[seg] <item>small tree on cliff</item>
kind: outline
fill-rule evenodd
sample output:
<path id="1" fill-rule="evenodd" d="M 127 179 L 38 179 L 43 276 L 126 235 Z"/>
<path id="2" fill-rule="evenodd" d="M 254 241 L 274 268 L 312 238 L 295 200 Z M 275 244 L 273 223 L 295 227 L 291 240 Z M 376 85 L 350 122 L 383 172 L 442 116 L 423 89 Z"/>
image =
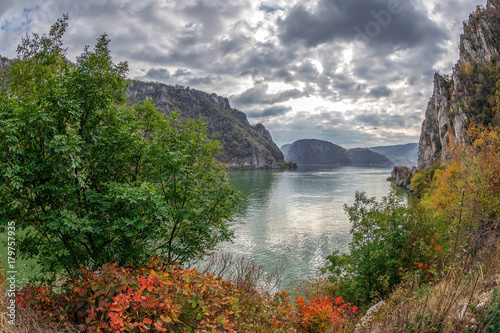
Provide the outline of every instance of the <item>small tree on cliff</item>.
<path id="1" fill-rule="evenodd" d="M 127 83 L 125 76 L 128 70 L 126 63 L 114 64 L 109 51 L 109 39 L 103 34 L 92 51 L 86 48 L 75 64 L 69 62 L 61 39 L 67 27 L 67 16 L 63 16 L 52 27 L 48 36 L 35 34 L 25 37 L 18 49 L 18 58 L 9 70 L 10 83 L 1 93 L 0 110 L 0 227 L 13 220 L 22 232 L 18 233 L 18 247 L 24 256 L 35 258 L 46 272 L 72 272 L 81 267 L 95 269 L 107 262 L 116 262 L 123 266 L 131 261 L 137 264 L 154 254 L 166 255 L 169 260 L 184 260 L 203 254 L 219 241 L 230 239 L 231 235 L 227 222 L 238 199 L 237 194 L 228 184 L 223 168 L 214 160 L 219 147 L 206 138 L 204 127 L 193 122 L 182 125 L 173 117 L 165 120 L 149 102 L 130 108 L 125 105 Z"/>

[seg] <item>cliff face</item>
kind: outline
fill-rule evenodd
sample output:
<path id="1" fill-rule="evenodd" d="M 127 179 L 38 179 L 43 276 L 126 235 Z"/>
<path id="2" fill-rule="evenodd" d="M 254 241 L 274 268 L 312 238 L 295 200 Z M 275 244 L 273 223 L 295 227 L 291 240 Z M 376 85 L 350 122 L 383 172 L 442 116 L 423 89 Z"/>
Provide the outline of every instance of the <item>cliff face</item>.
<path id="1" fill-rule="evenodd" d="M 293 161 L 298 164 L 319 164 L 342 165 L 353 165 L 352 159 L 349 153 L 346 149 L 332 143 L 325 141 L 310 139 L 298 140 L 289 146 L 287 156 L 288 160 Z"/>
<path id="2" fill-rule="evenodd" d="M 447 76 L 436 74 L 434 78 L 434 92 L 428 104 L 422 128 L 418 152 L 418 167 L 428 169 L 435 163 L 448 160 L 452 155 L 455 147 L 464 142 L 464 136 L 467 126 L 472 122 L 496 126 L 500 125 L 499 106 L 495 94 L 498 88 L 497 82 L 500 71 L 496 63 L 499 54 L 498 43 L 500 39 L 500 0 L 489 0 L 486 9 L 479 8 L 475 13 L 470 16 L 468 23 L 464 25 L 464 33 L 461 37 L 460 50 L 460 58 L 451 75 Z"/>
<path id="3" fill-rule="evenodd" d="M 217 159 L 231 167 L 242 167 L 250 169 L 279 168 L 279 163 L 284 161 L 283 155 L 273 141 L 269 132 L 261 123 L 251 127 L 248 121 L 247 116 L 242 112 L 232 108 L 227 98 L 180 86 L 173 86 L 152 82 L 132 81 L 128 91 L 128 100 L 131 104 L 142 101 L 147 98 L 151 98 L 154 104 L 164 113 L 168 115 L 175 110 L 179 112 L 181 117 L 185 119 L 198 119 L 202 117 L 207 127 L 207 133 L 210 138 L 219 141 L 221 145 L 221 152 Z"/>

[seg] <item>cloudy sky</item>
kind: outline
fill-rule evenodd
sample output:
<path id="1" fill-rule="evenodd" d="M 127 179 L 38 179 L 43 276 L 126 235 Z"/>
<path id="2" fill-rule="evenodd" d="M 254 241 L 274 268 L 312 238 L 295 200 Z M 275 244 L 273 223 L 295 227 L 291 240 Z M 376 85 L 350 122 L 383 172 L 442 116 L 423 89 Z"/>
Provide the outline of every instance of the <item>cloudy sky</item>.
<path id="1" fill-rule="evenodd" d="M 0 0 L 0 55 L 14 59 L 16 47 L 27 32 L 46 33 L 53 22 L 64 13 L 69 13 L 69 28 L 64 39 L 70 58 L 75 59 L 85 45 L 93 46 L 99 34 L 107 33 L 111 41 L 111 50 L 115 61 L 127 60 L 131 69 L 128 77 L 171 84 L 178 84 L 228 97 L 232 106 L 244 111 L 252 124 L 261 122 L 270 130 L 274 140 L 279 146 L 303 138 L 317 138 L 350 147 L 417 142 L 427 103 L 432 93 L 433 74 L 437 71 L 447 75 L 458 58 L 458 43 L 464 21 L 478 4 L 485 5 L 485 0 L 182 0 Z"/>

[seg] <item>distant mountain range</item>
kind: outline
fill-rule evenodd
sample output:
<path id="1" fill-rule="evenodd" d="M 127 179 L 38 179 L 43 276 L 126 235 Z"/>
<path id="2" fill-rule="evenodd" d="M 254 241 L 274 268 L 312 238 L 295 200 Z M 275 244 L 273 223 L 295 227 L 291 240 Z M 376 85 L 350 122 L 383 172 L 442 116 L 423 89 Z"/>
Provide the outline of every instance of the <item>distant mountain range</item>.
<path id="1" fill-rule="evenodd" d="M 410 143 L 408 144 L 387 146 L 369 147 L 367 149 L 380 154 L 384 155 L 392 161 L 394 165 L 399 166 L 407 166 L 409 167 L 418 165 L 418 143 Z"/>
<path id="2" fill-rule="evenodd" d="M 370 166 L 380 166 L 389 167 L 395 164 L 385 156 L 376 152 L 364 148 L 346 149 L 327 141 L 312 139 L 303 139 L 290 144 L 282 145 L 281 149 L 287 161 L 293 161 L 298 164 L 318 164 L 341 165 Z"/>

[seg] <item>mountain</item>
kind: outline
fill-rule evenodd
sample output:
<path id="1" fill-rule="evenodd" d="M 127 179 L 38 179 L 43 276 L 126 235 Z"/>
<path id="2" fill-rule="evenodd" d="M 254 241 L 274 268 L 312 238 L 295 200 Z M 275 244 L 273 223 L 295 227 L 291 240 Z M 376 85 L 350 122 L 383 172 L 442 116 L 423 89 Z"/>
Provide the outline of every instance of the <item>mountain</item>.
<path id="1" fill-rule="evenodd" d="M 500 75 L 500 67 L 497 62 L 499 59 L 500 32 L 500 0 L 489 0 L 485 9 L 478 7 L 475 13 L 471 14 L 467 23 L 464 23 L 464 32 L 461 36 L 460 43 L 460 56 L 450 75 L 441 75 L 436 73 L 434 79 L 434 90 L 426 110 L 419 143 L 418 162 L 418 168 L 429 169 L 433 164 L 448 160 L 452 155 L 455 147 L 465 141 L 464 135 L 468 126 L 473 123 L 499 127 L 500 123 L 500 87 L 497 82 Z"/>
<path id="2" fill-rule="evenodd" d="M 299 140 L 290 145 L 288 150 L 287 159 L 298 164 L 320 164 L 343 165 L 352 165 L 352 159 L 348 151 L 344 148 L 327 141 L 312 139 L 302 139 L 304 140 Z"/>
<path id="3" fill-rule="evenodd" d="M 262 124 L 250 125 L 246 115 L 242 112 L 231 107 L 227 98 L 178 85 L 174 86 L 153 82 L 145 82 L 133 80 L 128 89 L 128 103 L 132 104 L 142 101 L 147 98 L 151 99 L 161 112 L 168 115 L 175 110 L 179 112 L 181 117 L 185 119 L 198 119 L 202 116 L 207 128 L 207 133 L 210 138 L 219 141 L 221 145 L 221 152 L 217 158 L 231 167 L 239 167 L 251 169 L 278 168 L 280 163 L 284 162 L 284 156 L 273 141 L 270 133 Z"/>
<path id="4" fill-rule="evenodd" d="M 319 164 L 342 165 L 369 166 L 380 166 L 389 167 L 395 165 L 392 161 L 382 154 L 363 148 L 346 149 L 330 142 L 313 139 L 296 140 L 293 144 L 286 144 L 280 147 L 287 161 L 293 161 L 298 164 Z"/>
<path id="5" fill-rule="evenodd" d="M 372 151 L 384 155 L 392 161 L 394 165 L 401 166 L 407 166 L 409 167 L 418 165 L 418 143 L 411 143 L 409 144 L 400 145 L 382 146 L 372 147 L 366 148 Z"/>
<path id="6" fill-rule="evenodd" d="M 352 161 L 353 165 L 358 166 L 371 166 L 390 167 L 395 164 L 387 157 L 381 154 L 368 149 L 360 148 L 355 148 L 353 149 L 349 149 L 348 151 L 351 156 Z"/>
<path id="7" fill-rule="evenodd" d="M 168 115 L 175 110 L 180 112 L 181 117 L 185 119 L 198 119 L 202 116 L 207 128 L 207 133 L 210 138 L 219 141 L 221 145 L 221 152 L 218 157 L 221 162 L 225 163 L 230 167 L 239 167 L 251 169 L 278 168 L 280 163 L 284 162 L 283 154 L 275 144 L 268 130 L 261 123 L 254 126 L 249 124 L 247 117 L 244 113 L 231 107 L 227 98 L 178 85 L 174 86 L 153 82 L 145 82 L 133 80 L 128 89 L 128 102 L 132 104 L 142 101 L 147 98 L 151 99 L 161 112 Z"/>

